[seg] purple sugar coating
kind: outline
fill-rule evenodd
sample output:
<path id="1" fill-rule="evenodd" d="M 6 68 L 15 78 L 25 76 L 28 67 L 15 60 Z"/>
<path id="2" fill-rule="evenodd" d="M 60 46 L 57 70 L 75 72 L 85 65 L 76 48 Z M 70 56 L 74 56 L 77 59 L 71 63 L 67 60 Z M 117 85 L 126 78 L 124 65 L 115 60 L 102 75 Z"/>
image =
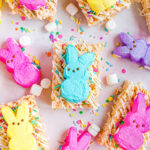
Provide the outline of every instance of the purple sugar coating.
<path id="1" fill-rule="evenodd" d="M 146 54 L 142 62 L 142 65 L 145 66 L 150 67 L 150 45 L 149 43 L 148 48 Z"/>
<path id="2" fill-rule="evenodd" d="M 140 63 L 144 66 L 146 66 L 150 67 L 150 44 L 146 44 L 148 43 L 144 40 L 137 40 L 133 37 L 130 35 L 126 33 L 122 33 L 124 32 L 120 33 L 120 38 L 121 40 L 124 45 L 122 46 L 117 47 L 113 52 L 113 54 L 114 54 L 123 58 L 128 58 L 132 61 L 136 63 Z"/>

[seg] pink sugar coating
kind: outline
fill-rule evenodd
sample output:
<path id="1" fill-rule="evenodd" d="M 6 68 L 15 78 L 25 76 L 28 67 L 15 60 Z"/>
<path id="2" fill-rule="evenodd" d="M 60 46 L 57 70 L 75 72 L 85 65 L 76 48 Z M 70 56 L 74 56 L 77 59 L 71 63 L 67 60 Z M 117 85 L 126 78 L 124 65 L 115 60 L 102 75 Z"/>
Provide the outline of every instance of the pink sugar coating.
<path id="1" fill-rule="evenodd" d="M 98 68 L 94 68 L 94 72 L 98 72 Z"/>

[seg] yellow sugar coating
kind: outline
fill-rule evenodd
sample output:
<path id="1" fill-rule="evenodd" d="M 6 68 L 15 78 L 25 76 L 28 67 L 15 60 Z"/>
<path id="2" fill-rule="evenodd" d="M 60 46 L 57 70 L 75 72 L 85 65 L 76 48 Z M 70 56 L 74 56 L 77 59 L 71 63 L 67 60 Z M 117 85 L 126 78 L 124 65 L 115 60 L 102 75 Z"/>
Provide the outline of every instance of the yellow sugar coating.
<path id="1" fill-rule="evenodd" d="M 89 4 L 91 8 L 95 13 L 96 11 L 96 14 L 98 14 L 103 11 L 109 8 L 115 4 L 116 2 L 116 0 L 87 0 L 87 1 Z"/>
<path id="2" fill-rule="evenodd" d="M 102 105 L 104 106 L 102 107 L 106 107 L 108 104 L 108 103 L 106 103 Z"/>
<path id="3" fill-rule="evenodd" d="M 7 106 L 2 108 L 2 113 L 4 117 L 4 118 L 8 124 L 8 126 L 7 133 L 10 139 L 9 144 L 9 149 L 13 150 L 17 149 L 15 148 L 17 147 L 21 149 L 23 148 L 25 150 L 31 149 L 35 150 L 39 149 L 37 147 L 36 141 L 32 134 L 33 130 L 31 123 L 29 123 L 29 112 L 28 105 L 25 101 L 18 109 L 16 115 L 14 112 L 11 108 Z"/>
<path id="4" fill-rule="evenodd" d="M 113 97 L 109 97 L 108 99 L 109 101 L 113 101 Z"/>
<path id="5" fill-rule="evenodd" d="M 1 149 L 5 150 L 12 149 L 16 149 L 15 145 L 17 141 L 21 139 L 23 144 L 17 142 L 17 148 L 19 144 L 25 146 L 26 146 L 27 141 L 28 141 L 28 144 L 27 145 L 31 146 L 34 143 L 33 140 L 36 142 L 36 146 L 39 148 L 33 148 L 33 145 L 31 148 L 23 147 L 24 150 L 29 149 L 35 150 L 40 149 L 49 150 L 49 143 L 46 135 L 45 134 L 42 123 L 38 108 L 35 99 L 35 97 L 30 95 L 28 96 L 22 97 L 22 98 L 16 101 L 0 105 L 0 114 L 4 114 L 0 116 L 0 120 L 3 122 L 0 122 L 1 129 L 0 130 L 0 141 Z M 13 139 L 13 145 L 10 146 L 10 144 Z M 18 136 L 21 132 L 22 133 L 20 137 L 19 139 Z M 21 137 L 25 137 L 22 135 L 26 135 L 27 138 L 23 138 Z M 24 139 L 28 139 L 31 141 L 29 141 Z M 7 121 L 4 121 L 4 117 L 5 119 Z M 15 122 L 15 125 L 12 125 L 12 123 L 14 124 Z M 26 111 L 23 110 L 28 110 L 28 112 Z M 9 114 L 9 115 L 7 114 L 8 112 Z M 29 143 L 32 142 L 31 144 Z M 18 124 L 19 122 L 19 126 Z M 23 142 L 24 140 L 24 144 Z"/>

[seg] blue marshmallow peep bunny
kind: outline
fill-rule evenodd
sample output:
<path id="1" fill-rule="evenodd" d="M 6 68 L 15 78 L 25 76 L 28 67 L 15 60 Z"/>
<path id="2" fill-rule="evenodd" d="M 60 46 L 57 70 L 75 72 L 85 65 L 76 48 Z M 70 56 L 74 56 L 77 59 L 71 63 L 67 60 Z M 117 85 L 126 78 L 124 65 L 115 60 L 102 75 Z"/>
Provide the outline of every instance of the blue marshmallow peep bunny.
<path id="1" fill-rule="evenodd" d="M 66 64 L 67 64 L 64 70 L 64 76 L 65 80 L 62 82 L 61 89 L 61 96 L 65 98 L 68 101 L 72 103 L 79 103 L 87 99 L 89 95 L 89 86 L 87 81 L 89 77 L 89 71 L 87 70 L 88 68 L 95 59 L 95 54 L 92 52 L 85 53 L 84 55 L 80 56 L 78 56 L 77 52 L 76 47 L 72 45 L 68 45 L 66 49 Z"/>

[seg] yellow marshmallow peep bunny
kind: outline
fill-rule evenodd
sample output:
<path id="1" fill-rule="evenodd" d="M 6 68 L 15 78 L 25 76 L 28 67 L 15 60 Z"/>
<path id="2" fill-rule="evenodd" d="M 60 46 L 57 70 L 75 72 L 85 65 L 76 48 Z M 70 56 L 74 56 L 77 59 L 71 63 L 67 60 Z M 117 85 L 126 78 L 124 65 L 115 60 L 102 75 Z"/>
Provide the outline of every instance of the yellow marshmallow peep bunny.
<path id="1" fill-rule="evenodd" d="M 92 10 L 97 14 L 98 14 L 103 11 L 109 8 L 115 4 L 116 2 L 116 0 L 87 0 L 87 1 L 89 4 Z"/>
<path id="2" fill-rule="evenodd" d="M 16 114 L 15 113 L 11 108 L 7 106 L 2 108 L 2 113 L 5 120 L 8 124 L 7 134 L 10 139 L 9 144 L 9 150 L 38 150 L 37 146 L 36 141 L 32 134 L 33 129 L 31 123 L 29 121 L 29 113 L 28 104 L 25 102 L 19 106 L 19 107 Z"/>

